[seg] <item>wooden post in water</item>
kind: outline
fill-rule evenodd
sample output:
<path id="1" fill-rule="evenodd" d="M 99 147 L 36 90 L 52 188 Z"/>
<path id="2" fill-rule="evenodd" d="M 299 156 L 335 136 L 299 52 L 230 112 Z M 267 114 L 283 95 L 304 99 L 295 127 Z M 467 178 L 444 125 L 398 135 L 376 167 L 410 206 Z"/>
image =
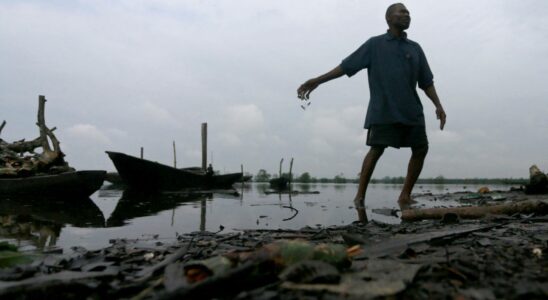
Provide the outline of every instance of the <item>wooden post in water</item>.
<path id="1" fill-rule="evenodd" d="M 0 126 L 0 133 L 1 133 L 3 129 L 6 124 L 6 123 L 5 119 Z"/>
<path id="2" fill-rule="evenodd" d="M 291 158 L 289 170 L 288 181 L 288 188 L 290 192 L 291 190 L 292 173 L 293 159 L 293 158 Z M 291 192 L 289 195 L 290 202 L 291 204 Z"/>
<path id="3" fill-rule="evenodd" d="M 142 146 L 140 149 L 140 158 L 143 159 L 144 155 L 144 149 Z"/>
<path id="4" fill-rule="evenodd" d="M 201 128 L 202 148 L 202 170 L 205 172 L 207 168 L 207 123 L 202 123 Z"/>
<path id="5" fill-rule="evenodd" d="M 293 162 L 293 158 L 291 158 L 289 172 L 288 185 L 290 185 L 292 176 L 292 170 Z"/>
<path id="6" fill-rule="evenodd" d="M 244 172 L 243 165 L 243 164 L 241 164 L 241 170 L 242 176 Z"/>
<path id="7" fill-rule="evenodd" d="M 282 176 L 282 164 L 284 159 L 282 158 L 280 162 L 279 171 L 279 178 L 283 177 Z"/>
<path id="8" fill-rule="evenodd" d="M 173 154 L 174 164 L 174 168 L 177 168 L 177 164 L 176 151 L 176 145 L 174 140 L 173 143 Z"/>
<path id="9" fill-rule="evenodd" d="M 201 200 L 200 219 L 200 231 L 202 232 L 206 230 L 206 199 L 204 196 L 202 200 Z"/>

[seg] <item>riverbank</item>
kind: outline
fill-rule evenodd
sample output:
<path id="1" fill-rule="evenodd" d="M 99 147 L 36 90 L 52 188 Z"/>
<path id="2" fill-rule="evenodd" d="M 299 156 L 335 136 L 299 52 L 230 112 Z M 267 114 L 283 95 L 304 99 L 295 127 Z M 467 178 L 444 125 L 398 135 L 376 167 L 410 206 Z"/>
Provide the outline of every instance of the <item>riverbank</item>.
<path id="1" fill-rule="evenodd" d="M 99 299 L 198 299 L 215 298 L 240 299 L 320 299 L 392 297 L 410 299 L 441 298 L 468 299 L 539 299 L 548 297 L 548 217 L 541 214 L 516 215 L 510 216 L 489 216 L 480 220 L 461 220 L 457 218 L 397 224 L 387 224 L 371 221 L 365 224 L 357 222 L 349 225 L 318 228 L 306 227 L 299 230 L 249 230 L 241 229 L 227 233 L 197 232 L 179 235 L 172 239 L 163 239 L 156 236 L 131 240 L 113 239 L 110 246 L 96 251 L 75 247 L 71 253 L 42 255 L 29 265 L 0 270 L 0 298 L 15 299 L 32 299 L 45 295 L 58 299 L 82 298 Z M 439 201 L 441 207 L 448 201 L 466 201 L 475 205 L 520 201 L 530 199 L 548 200 L 547 195 L 529 196 L 519 191 L 498 191 L 487 194 L 463 193 L 417 195 L 419 200 Z M 316 256 L 307 253 L 318 247 L 330 255 Z M 346 248 L 343 257 L 336 251 Z M 293 249 L 291 255 L 280 249 Z M 314 262 L 301 262 L 305 259 L 315 258 Z M 198 271 L 198 277 L 192 277 L 191 271 Z M 333 268 L 321 261 L 338 266 Z"/>

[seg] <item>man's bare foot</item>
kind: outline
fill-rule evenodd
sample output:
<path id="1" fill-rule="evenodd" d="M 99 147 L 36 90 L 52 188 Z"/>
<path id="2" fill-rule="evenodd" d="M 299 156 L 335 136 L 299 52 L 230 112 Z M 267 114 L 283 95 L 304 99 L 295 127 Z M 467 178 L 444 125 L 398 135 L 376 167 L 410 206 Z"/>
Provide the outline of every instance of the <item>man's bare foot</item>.
<path id="1" fill-rule="evenodd" d="M 414 200 L 413 200 L 410 195 L 400 195 L 399 200 L 398 198 L 398 203 L 403 204 L 414 204 L 418 202 Z"/>
<path id="2" fill-rule="evenodd" d="M 358 220 L 363 224 L 364 224 L 368 223 L 368 219 L 365 208 L 363 207 L 360 208 L 356 207 L 358 215 Z"/>
<path id="3" fill-rule="evenodd" d="M 407 203 L 399 201 L 398 200 L 398 204 L 399 206 L 401 211 L 403 211 L 411 208 L 411 203 Z"/>

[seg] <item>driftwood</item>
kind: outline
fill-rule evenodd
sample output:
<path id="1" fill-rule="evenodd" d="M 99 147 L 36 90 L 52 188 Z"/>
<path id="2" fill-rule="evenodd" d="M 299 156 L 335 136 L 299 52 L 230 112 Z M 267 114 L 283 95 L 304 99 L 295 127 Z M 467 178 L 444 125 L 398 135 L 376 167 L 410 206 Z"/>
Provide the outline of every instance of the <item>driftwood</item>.
<path id="1" fill-rule="evenodd" d="M 294 211 L 295 213 L 294 215 L 288 218 L 283 219 L 283 221 L 287 221 L 292 219 L 296 217 L 299 212 L 296 208 L 294 208 L 291 206 L 281 206 L 284 208 L 288 208 Z"/>
<path id="2" fill-rule="evenodd" d="M 40 94 L 36 124 L 39 128 L 39 137 L 29 141 L 21 140 L 10 143 L 0 140 L 0 176 L 28 176 L 40 173 L 58 173 L 73 170 L 63 159 L 64 155 L 61 150 L 59 141 L 53 132 L 57 129 L 47 127 L 45 120 L 45 108 L 46 98 Z M 34 151 L 38 148 L 42 148 L 42 152 L 38 154 Z M 0 133 L 5 125 L 5 120 L 0 127 Z"/>
<path id="3" fill-rule="evenodd" d="M 427 219 L 441 219 L 444 215 L 449 213 L 456 214 L 463 219 L 474 219 L 481 218 L 489 214 L 500 215 L 510 215 L 518 213 L 528 214 L 532 213 L 543 214 L 548 214 L 548 200 L 526 200 L 518 202 L 498 205 L 486 206 L 459 207 L 445 208 L 410 209 L 402 211 L 402 220 L 407 221 L 417 221 Z"/>

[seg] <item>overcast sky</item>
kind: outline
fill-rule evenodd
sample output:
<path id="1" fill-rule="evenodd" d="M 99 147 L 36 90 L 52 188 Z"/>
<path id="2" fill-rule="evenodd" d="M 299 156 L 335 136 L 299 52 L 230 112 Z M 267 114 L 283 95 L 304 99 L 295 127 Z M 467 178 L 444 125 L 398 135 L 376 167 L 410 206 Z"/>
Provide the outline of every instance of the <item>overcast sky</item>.
<path id="1" fill-rule="evenodd" d="M 201 163 L 200 124 L 207 121 L 209 129 L 209 159 L 220 172 L 239 171 L 242 163 L 246 171 L 255 173 L 261 168 L 277 173 L 279 159 L 295 157 L 294 172 L 330 177 L 342 173 L 348 177 L 356 177 L 367 149 L 363 124 L 369 97 L 366 71 L 326 83 L 312 93 L 310 107 L 303 112 L 295 91 L 305 80 L 329 71 L 370 37 L 384 33 L 387 28 L 383 15 L 391 1 L 281 0 L 274 1 L 138 0 L 114 1 L 17 1 L 1 0 L 0 6 L 0 120 L 8 121 L 1 138 L 8 141 L 37 137 L 36 114 L 39 93 L 47 96 L 46 121 L 50 127 L 55 126 L 68 162 L 78 169 L 115 169 L 104 151 L 111 150 L 137 155 L 142 145 L 147 158 L 168 164 L 172 163 L 172 140 L 176 141 L 179 166 L 195 166 Z M 543 0 L 499 1 L 421 1 L 405 1 L 413 19 L 407 37 L 421 44 L 429 61 L 437 89 L 448 116 L 446 130 L 439 131 L 433 105 L 420 90 L 431 148 L 421 177 L 527 177 L 530 164 L 538 164 L 541 170 L 548 171 L 548 17 L 548 2 Z M 381 159 L 373 177 L 404 176 L 410 149 L 389 149 Z"/>

